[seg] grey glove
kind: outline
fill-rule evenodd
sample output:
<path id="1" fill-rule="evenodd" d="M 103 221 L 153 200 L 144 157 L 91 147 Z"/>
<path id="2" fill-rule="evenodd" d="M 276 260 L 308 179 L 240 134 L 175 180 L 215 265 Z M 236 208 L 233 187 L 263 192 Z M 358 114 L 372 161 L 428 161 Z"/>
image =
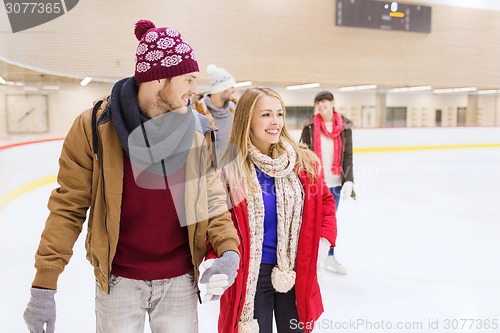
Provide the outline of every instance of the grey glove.
<path id="1" fill-rule="evenodd" d="M 49 290 L 45 289 L 31 288 L 31 297 L 23 316 L 30 333 L 55 333 L 56 307 L 54 296 L 57 290 Z M 45 323 L 46 325 L 45 331 L 43 327 Z"/>
<path id="2" fill-rule="evenodd" d="M 199 283 L 206 284 L 207 292 L 205 297 L 205 301 L 214 300 L 218 300 L 225 290 L 234 283 L 238 268 L 239 268 L 239 255 L 234 251 L 225 251 L 221 257 L 216 259 L 208 269 L 203 274 Z"/>

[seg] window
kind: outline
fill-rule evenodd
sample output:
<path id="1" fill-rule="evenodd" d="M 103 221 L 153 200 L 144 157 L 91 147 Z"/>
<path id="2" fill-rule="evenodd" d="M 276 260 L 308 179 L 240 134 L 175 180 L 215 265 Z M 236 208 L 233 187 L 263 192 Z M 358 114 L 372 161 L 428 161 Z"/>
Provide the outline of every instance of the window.
<path id="1" fill-rule="evenodd" d="M 286 121 L 288 129 L 302 129 L 303 125 L 307 118 L 311 117 L 314 113 L 314 107 L 310 106 L 292 106 L 290 107 L 286 107 Z"/>
<path id="2" fill-rule="evenodd" d="M 387 114 L 386 119 L 385 126 L 390 127 L 406 127 L 407 125 L 407 108 L 405 107 L 387 107 Z"/>

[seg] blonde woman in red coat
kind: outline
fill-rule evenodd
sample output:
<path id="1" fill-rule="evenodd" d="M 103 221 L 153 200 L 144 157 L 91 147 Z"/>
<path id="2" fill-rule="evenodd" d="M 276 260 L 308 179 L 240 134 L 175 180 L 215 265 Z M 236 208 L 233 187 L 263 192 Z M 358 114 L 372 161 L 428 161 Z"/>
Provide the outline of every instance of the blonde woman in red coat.
<path id="1" fill-rule="evenodd" d="M 228 147 L 222 157 L 222 174 L 228 188 L 232 206 L 232 218 L 241 239 L 240 249 L 241 261 L 235 283 L 223 293 L 220 303 L 219 332 L 230 333 L 272 333 L 273 316 L 279 333 L 292 332 L 312 332 L 315 322 L 324 311 L 317 276 L 318 256 L 325 258 L 329 247 L 335 245 L 336 235 L 335 204 L 332 195 L 322 180 L 319 160 L 311 151 L 295 142 L 288 132 L 285 121 L 286 110 L 282 98 L 270 88 L 257 87 L 245 90 L 237 105 Z"/>

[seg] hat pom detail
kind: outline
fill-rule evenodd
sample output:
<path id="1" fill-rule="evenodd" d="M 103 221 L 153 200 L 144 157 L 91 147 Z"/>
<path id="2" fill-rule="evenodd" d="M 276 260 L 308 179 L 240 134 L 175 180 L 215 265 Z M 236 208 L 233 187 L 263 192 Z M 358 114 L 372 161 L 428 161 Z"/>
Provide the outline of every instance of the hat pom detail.
<path id="1" fill-rule="evenodd" d="M 214 64 L 209 64 L 206 69 L 207 74 L 210 75 L 214 74 L 216 72 L 217 68 Z"/>
<path id="2" fill-rule="evenodd" d="M 153 22 L 149 20 L 139 20 L 135 25 L 135 29 L 134 31 L 135 35 L 138 40 L 141 40 L 142 37 L 149 29 L 154 28 L 155 28 L 155 26 Z"/>

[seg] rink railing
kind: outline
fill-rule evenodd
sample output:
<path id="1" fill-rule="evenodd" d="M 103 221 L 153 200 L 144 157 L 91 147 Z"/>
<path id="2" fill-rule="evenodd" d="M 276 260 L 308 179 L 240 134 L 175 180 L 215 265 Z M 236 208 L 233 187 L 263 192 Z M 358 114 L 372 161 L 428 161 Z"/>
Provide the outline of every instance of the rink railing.
<path id="1" fill-rule="evenodd" d="M 466 127 L 464 128 L 397 128 L 375 129 L 353 129 L 353 154 L 366 153 L 403 152 L 455 149 L 500 148 L 500 127 Z M 45 186 L 55 187 L 58 168 L 58 159 L 64 138 L 50 138 L 48 139 L 11 143 L 0 146 L 0 175 L 0 211 L 6 207 L 9 203 L 29 192 Z M 301 130 L 290 130 L 292 136 L 296 139 L 300 138 Z"/>

